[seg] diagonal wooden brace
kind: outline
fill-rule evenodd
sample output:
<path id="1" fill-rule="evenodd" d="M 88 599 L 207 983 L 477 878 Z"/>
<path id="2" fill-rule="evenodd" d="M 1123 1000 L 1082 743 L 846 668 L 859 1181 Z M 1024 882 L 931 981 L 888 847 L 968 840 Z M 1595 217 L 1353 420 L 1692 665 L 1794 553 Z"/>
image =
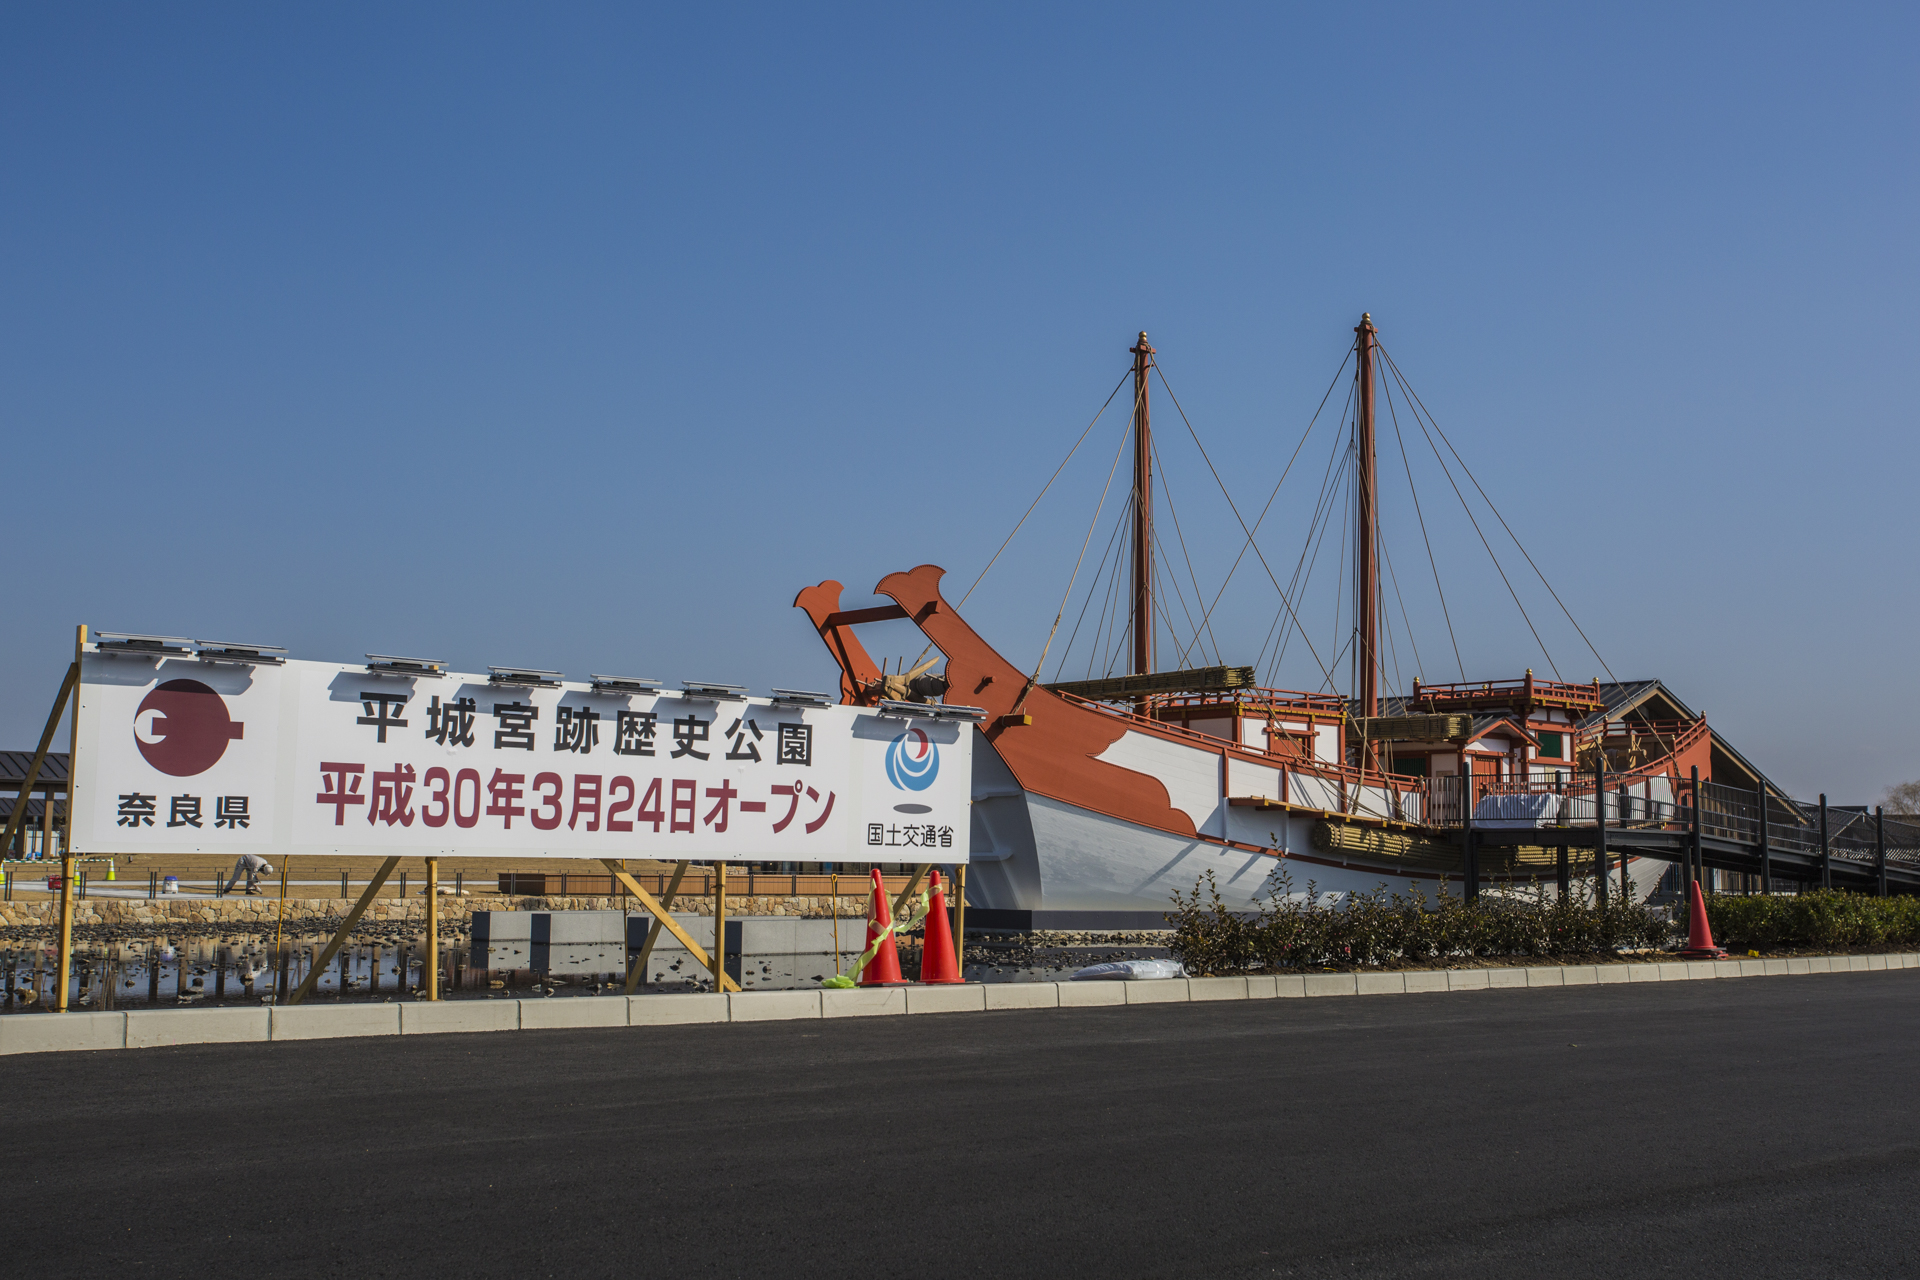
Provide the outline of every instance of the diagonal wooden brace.
<path id="1" fill-rule="evenodd" d="M 18 836 L 25 817 L 27 803 L 49 750 L 53 736 L 62 717 L 69 695 L 74 692 L 79 674 L 79 663 L 71 664 L 57 695 L 34 756 L 23 780 L 6 827 L 4 839 L 0 839 L 0 856 L 10 855 L 15 840 Z M 47 812 L 51 811 L 52 797 L 50 791 L 47 800 Z"/>
<path id="2" fill-rule="evenodd" d="M 614 859 L 602 859 L 609 870 L 686 949 L 697 965 L 711 969 L 712 962 L 710 954 L 688 935 L 662 903 L 638 884 L 628 872 L 618 866 Z M 727 975 L 723 973 L 719 975 L 722 987 L 727 991 L 738 992 L 741 988 Z"/>
<path id="3" fill-rule="evenodd" d="M 400 860 L 398 855 L 385 860 L 328 944 L 314 961 L 307 976 L 288 1000 L 288 1005 L 298 1005 L 313 991 L 322 975 L 359 920 L 375 899 L 388 878 L 396 868 Z"/>
<path id="4" fill-rule="evenodd" d="M 626 994 L 632 994 L 644 976 L 647 963 L 664 929 L 657 921 L 652 927 L 638 955 L 630 967 L 625 984 Z M 663 906 L 669 913 L 690 865 L 690 860 L 681 860 L 677 864 L 672 878 L 661 901 Z"/>
<path id="5" fill-rule="evenodd" d="M 932 864 L 919 864 L 908 884 L 895 899 L 892 905 L 892 918 L 897 920 L 911 898 L 917 894 L 932 868 Z"/>

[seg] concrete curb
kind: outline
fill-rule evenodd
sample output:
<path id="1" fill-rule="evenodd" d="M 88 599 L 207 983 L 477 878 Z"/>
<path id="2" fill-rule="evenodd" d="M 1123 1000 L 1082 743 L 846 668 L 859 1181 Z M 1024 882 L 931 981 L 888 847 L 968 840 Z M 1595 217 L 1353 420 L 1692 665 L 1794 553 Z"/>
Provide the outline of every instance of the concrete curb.
<path id="1" fill-rule="evenodd" d="M 1424 993 L 1920 969 L 1920 952 L 1880 955 L 1621 964 L 1615 965 L 1319 974 L 1097 982 L 970 984 L 945 986 L 599 997 L 91 1012 L 0 1016 L 0 1056 L 45 1052 L 142 1048 L 175 1045 L 621 1026 L 650 1026 L 1310 997 L 1391 995 Z"/>

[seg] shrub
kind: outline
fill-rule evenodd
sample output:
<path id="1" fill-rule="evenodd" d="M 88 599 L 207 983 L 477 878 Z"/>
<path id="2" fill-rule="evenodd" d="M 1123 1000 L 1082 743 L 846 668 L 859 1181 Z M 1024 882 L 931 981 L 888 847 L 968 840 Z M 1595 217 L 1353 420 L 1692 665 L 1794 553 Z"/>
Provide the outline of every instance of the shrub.
<path id="1" fill-rule="evenodd" d="M 1671 925 L 1641 904 L 1612 896 L 1605 907 L 1572 899 L 1562 902 L 1534 886 L 1530 895 L 1484 894 L 1471 904 L 1442 891 L 1431 901 L 1416 884 L 1408 895 L 1389 894 L 1384 883 L 1371 893 L 1322 894 L 1311 880 L 1304 893 L 1294 893 L 1289 870 L 1283 866 L 1269 880 L 1265 901 L 1249 912 L 1226 908 L 1211 871 L 1200 878 L 1191 893 L 1175 892 L 1168 918 L 1175 928 L 1170 950 L 1196 977 L 1321 966 L 1368 967 L 1460 957 L 1491 958 L 1577 955 L 1659 945 L 1671 935 Z"/>
<path id="2" fill-rule="evenodd" d="M 1707 902 L 1708 921 L 1718 944 L 1736 950 L 1791 947 L 1912 946 L 1920 942 L 1920 900 L 1909 896 L 1882 898 L 1835 890 L 1817 890 L 1797 895 L 1709 896 Z"/>

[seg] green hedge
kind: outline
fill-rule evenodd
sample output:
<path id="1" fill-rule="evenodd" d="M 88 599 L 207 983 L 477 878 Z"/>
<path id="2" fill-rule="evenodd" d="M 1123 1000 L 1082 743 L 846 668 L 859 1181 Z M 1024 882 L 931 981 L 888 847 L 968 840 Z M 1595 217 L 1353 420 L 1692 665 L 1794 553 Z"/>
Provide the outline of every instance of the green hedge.
<path id="1" fill-rule="evenodd" d="M 1819 890 L 1792 896 L 1748 896 L 1714 895 L 1707 898 L 1708 921 L 1718 945 L 1737 951 L 1801 947 L 1823 948 L 1920 944 L 1920 899 L 1911 896 L 1881 898 L 1834 890 Z"/>
<path id="2" fill-rule="evenodd" d="M 1427 962 L 1445 958 L 1491 958 L 1572 956 L 1661 945 L 1673 935 L 1670 924 L 1641 905 L 1612 895 L 1604 908 L 1536 891 L 1532 898 L 1482 894 L 1473 904 L 1444 893 L 1431 900 L 1416 887 L 1412 895 L 1388 894 L 1384 885 L 1370 894 L 1346 894 L 1336 903 L 1325 903 L 1311 881 L 1305 895 L 1295 896 L 1287 870 L 1278 871 L 1268 900 L 1252 913 L 1228 910 L 1209 871 L 1189 894 L 1174 893 L 1172 954 L 1196 977 L 1328 966 L 1346 968 Z"/>

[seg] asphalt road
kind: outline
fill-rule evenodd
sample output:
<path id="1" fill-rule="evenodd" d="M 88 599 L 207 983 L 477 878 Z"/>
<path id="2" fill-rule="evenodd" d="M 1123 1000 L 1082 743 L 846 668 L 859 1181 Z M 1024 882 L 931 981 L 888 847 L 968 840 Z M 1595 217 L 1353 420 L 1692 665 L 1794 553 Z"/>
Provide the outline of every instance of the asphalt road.
<path id="1" fill-rule="evenodd" d="M 1553 990 L 208 1047 L 4 1058 L 8 1276 L 672 1277 L 908 1274 L 1022 1276 L 1888 1276 L 1920 1274 L 1920 971 Z"/>

